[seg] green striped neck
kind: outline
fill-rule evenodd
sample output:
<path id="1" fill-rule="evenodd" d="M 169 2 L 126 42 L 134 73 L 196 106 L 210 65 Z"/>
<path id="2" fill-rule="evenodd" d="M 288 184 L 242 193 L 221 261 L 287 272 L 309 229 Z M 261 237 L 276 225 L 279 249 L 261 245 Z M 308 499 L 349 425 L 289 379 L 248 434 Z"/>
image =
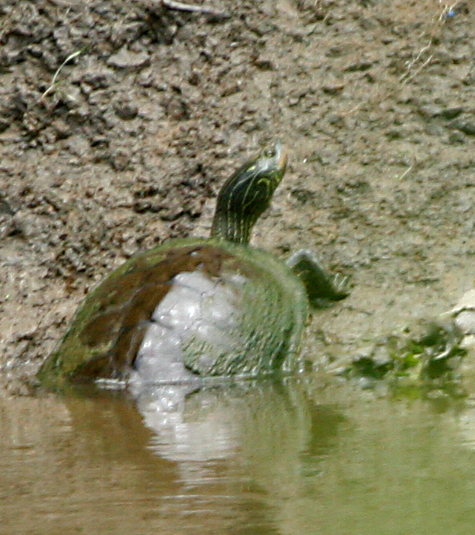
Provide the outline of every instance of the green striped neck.
<path id="1" fill-rule="evenodd" d="M 211 236 L 215 238 L 241 244 L 249 244 L 251 232 L 255 222 L 250 220 L 249 218 L 244 218 L 238 214 L 232 213 L 220 212 L 216 211 L 212 228 Z"/>
<path id="2" fill-rule="evenodd" d="M 257 220 L 269 205 L 273 194 L 285 172 L 287 159 L 285 147 L 278 142 L 266 148 L 255 158 L 244 165 L 229 178 L 222 187 L 219 193 L 210 237 L 237 243 L 248 244 L 252 230 Z"/>

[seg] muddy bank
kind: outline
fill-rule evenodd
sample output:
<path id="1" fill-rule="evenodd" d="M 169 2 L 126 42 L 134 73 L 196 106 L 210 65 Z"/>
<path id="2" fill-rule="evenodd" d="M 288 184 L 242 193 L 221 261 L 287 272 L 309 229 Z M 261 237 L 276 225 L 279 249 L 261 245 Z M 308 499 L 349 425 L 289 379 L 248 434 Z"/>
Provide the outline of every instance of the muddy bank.
<path id="1" fill-rule="evenodd" d="M 280 137 L 290 146 L 290 166 L 270 210 L 256 228 L 253 243 L 283 257 L 297 247 L 313 248 L 330 268 L 353 275 L 355 287 L 350 299 L 315 315 L 302 352 L 318 366 L 348 358 L 365 342 L 420 318 L 446 311 L 474 284 L 474 171 L 475 13 L 468 2 L 448 6 L 434 0 L 409 3 L 392 0 L 381 2 L 287 0 L 234 2 L 222 0 L 206 3 L 223 16 L 177 11 L 155 2 L 47 0 L 15 2 L 6 0 L 0 8 L 0 367 L 4 392 L 22 392 L 21 380 L 33 376 L 62 333 L 85 292 L 108 271 L 135 253 L 172 237 L 208 234 L 218 185 L 244 160 L 269 138 Z"/>

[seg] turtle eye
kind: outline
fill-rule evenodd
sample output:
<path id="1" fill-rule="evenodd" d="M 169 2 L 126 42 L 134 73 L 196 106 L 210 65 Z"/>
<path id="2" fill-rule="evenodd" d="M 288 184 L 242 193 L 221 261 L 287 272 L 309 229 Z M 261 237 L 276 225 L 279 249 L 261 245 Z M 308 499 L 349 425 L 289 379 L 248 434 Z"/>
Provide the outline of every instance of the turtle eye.
<path id="1" fill-rule="evenodd" d="M 263 153 L 264 157 L 268 158 L 272 158 L 276 155 L 276 151 L 274 147 L 268 147 L 264 149 Z"/>

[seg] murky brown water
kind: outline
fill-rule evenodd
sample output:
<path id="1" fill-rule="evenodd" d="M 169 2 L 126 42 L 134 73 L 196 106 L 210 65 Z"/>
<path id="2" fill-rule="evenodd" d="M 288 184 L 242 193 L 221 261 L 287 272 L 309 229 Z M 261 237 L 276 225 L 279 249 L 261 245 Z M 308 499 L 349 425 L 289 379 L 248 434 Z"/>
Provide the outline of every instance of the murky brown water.
<path id="1" fill-rule="evenodd" d="M 390 400 L 344 386 L 307 385 L 303 381 L 286 384 L 251 383 L 189 394 L 185 401 L 181 392 L 151 392 L 141 398 L 138 411 L 134 402 L 119 394 L 105 392 L 94 398 L 77 396 L 0 400 L 0 533 L 12 535 L 64 533 L 165 534 L 181 533 L 281 534 L 472 534 L 475 521 L 475 411 L 467 402 L 440 404 L 427 401 Z"/>

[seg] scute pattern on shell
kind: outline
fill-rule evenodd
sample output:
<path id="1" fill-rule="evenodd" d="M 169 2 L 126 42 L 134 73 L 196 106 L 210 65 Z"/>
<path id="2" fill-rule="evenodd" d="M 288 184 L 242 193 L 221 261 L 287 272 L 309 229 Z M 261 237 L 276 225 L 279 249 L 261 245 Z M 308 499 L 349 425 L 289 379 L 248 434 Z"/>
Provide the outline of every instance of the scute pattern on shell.
<path id="1" fill-rule="evenodd" d="M 174 287 L 181 274 L 199 273 L 234 296 L 233 305 L 236 311 L 223 328 L 212 312 L 213 305 L 205 291 L 199 306 L 207 308 L 200 317 L 200 325 L 192 321 L 185 326 L 186 333 L 179 335 L 184 369 L 200 377 L 241 375 L 253 376 L 291 368 L 307 316 L 307 298 L 303 285 L 284 263 L 270 254 L 242 245 L 214 240 L 191 239 L 173 241 L 136 256 L 115 271 L 88 295 L 60 345 L 40 371 L 40 377 L 51 383 L 65 380 L 86 381 L 99 378 L 123 380 L 129 378 L 147 331 L 154 322 L 160 321 L 158 307 Z M 203 336 L 203 330 L 214 330 L 214 337 Z M 165 374 L 163 380 L 176 380 Z"/>

